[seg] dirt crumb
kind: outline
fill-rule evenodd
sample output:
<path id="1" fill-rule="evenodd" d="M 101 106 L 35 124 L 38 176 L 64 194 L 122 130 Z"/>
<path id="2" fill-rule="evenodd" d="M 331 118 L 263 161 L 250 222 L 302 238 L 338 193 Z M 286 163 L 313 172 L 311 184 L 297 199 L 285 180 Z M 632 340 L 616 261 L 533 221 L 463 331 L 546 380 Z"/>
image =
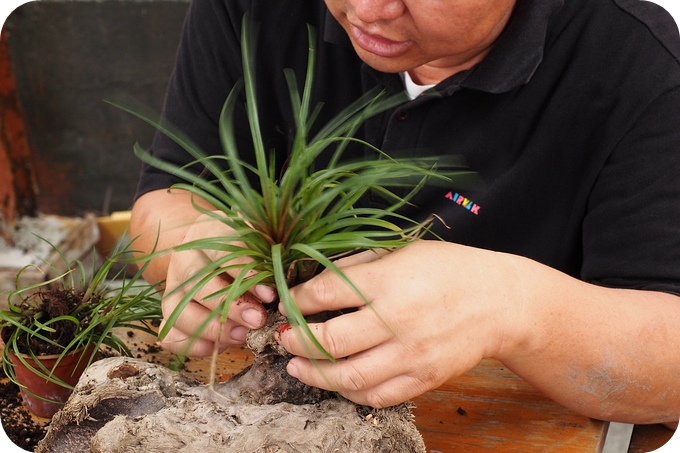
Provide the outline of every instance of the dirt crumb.
<path id="1" fill-rule="evenodd" d="M 21 448 L 28 451 L 34 451 L 39 441 L 45 436 L 49 423 L 41 423 L 33 419 L 28 410 L 24 408 L 19 393 L 19 387 L 15 384 L 5 379 L 0 384 L 0 400 L 4 403 L 0 409 L 0 417 L 2 421 L 2 427 L 11 441 Z"/>

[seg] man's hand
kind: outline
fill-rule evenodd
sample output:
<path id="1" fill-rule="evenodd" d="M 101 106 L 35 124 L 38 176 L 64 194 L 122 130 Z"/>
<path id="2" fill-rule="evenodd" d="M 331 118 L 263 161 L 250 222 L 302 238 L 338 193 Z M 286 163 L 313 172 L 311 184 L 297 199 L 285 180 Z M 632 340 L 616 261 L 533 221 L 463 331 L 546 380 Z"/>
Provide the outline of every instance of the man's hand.
<path id="1" fill-rule="evenodd" d="M 229 284 L 232 277 L 226 272 L 205 285 L 185 308 L 162 343 L 164 348 L 177 353 L 190 356 L 205 356 L 211 354 L 217 341 L 221 350 L 230 345 L 244 343 L 247 328 L 260 328 L 265 322 L 265 310 L 261 303 L 275 300 L 275 290 L 265 286 L 257 286 L 250 292 L 231 304 L 227 322 L 222 327 L 217 319 L 210 323 L 197 339 L 193 338 L 213 309 L 221 303 L 218 299 L 209 300 L 208 296 Z M 136 238 L 134 245 L 141 258 L 153 250 L 161 251 L 195 240 L 234 234 L 224 223 L 205 215 L 201 215 L 195 204 L 209 210 L 214 208 L 204 201 L 185 191 L 177 189 L 167 190 L 163 189 L 147 193 L 138 199 L 133 208 L 129 235 Z M 222 255 L 214 251 L 189 250 L 175 253 L 162 254 L 151 261 L 144 274 L 145 279 L 150 282 L 164 282 L 163 312 L 166 319 L 175 309 L 192 284 L 181 286 L 204 266 Z"/>
<path id="2" fill-rule="evenodd" d="M 507 340 L 507 326 L 512 326 L 522 314 L 521 304 L 509 301 L 507 294 L 514 290 L 512 258 L 506 255 L 435 241 L 420 241 L 389 254 L 367 252 L 341 260 L 337 263 L 368 300 L 368 304 L 334 274 L 328 270 L 308 282 L 292 289 L 292 295 L 303 314 L 350 308 L 358 310 L 310 327 L 323 347 L 338 360 L 334 363 L 322 359 L 322 355 L 294 328 L 279 333 L 279 342 L 295 356 L 288 365 L 288 372 L 307 384 L 338 392 L 354 402 L 375 407 L 385 407 L 399 403 L 437 387 L 451 377 L 459 375 L 474 367 L 482 358 L 495 355 Z"/>
<path id="3" fill-rule="evenodd" d="M 165 349 L 188 356 L 206 356 L 212 354 L 215 343 L 219 343 L 220 351 L 231 345 L 244 344 L 248 329 L 256 329 L 262 327 L 266 321 L 266 312 L 261 303 L 274 301 L 275 294 L 273 289 L 265 286 L 256 286 L 251 293 L 246 293 L 231 304 L 227 322 L 221 325 L 219 318 L 213 319 L 197 338 L 192 338 L 213 310 L 217 308 L 222 300 L 208 297 L 231 283 L 233 276 L 226 271 L 205 284 L 184 309 L 162 342 Z M 211 262 L 223 257 L 226 253 L 213 250 L 190 250 L 173 253 L 170 260 L 166 281 L 166 288 L 162 303 L 164 318 L 167 319 L 179 304 L 181 300 L 192 287 L 193 283 L 184 284 Z M 204 214 L 187 230 L 181 243 L 186 243 L 196 240 L 221 236 L 233 236 L 233 230 L 223 223 Z M 246 264 L 241 260 L 235 259 L 228 264 Z M 245 246 L 242 242 L 234 245 Z"/>

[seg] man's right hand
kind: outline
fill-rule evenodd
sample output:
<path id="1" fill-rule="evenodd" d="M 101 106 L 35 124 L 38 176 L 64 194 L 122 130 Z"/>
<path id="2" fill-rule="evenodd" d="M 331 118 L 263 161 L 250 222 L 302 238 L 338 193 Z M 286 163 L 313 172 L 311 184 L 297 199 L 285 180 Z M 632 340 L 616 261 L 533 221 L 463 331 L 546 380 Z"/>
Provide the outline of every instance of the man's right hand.
<path id="1" fill-rule="evenodd" d="M 214 319 L 206 326 L 202 326 L 211 313 L 220 303 L 222 299 L 208 299 L 211 294 L 229 285 L 232 277 L 226 272 L 206 283 L 183 310 L 166 336 L 162 339 L 162 346 L 166 349 L 185 356 L 207 356 L 213 352 L 216 342 L 221 351 L 230 345 L 243 344 L 248 329 L 262 327 L 266 321 L 266 312 L 261 302 L 272 302 L 276 296 L 274 289 L 263 285 L 257 286 L 231 304 L 227 321 L 222 326 L 218 318 Z M 149 253 L 155 246 L 158 251 L 196 240 L 233 234 L 233 230 L 223 223 L 207 215 L 200 214 L 192 204 L 192 195 L 184 191 L 159 190 L 145 194 L 137 200 L 133 209 L 131 225 L 131 237 L 138 237 L 133 248 Z M 207 264 L 223 256 L 225 252 L 198 249 L 171 253 L 153 260 L 144 276 L 150 281 L 165 281 L 165 288 L 162 300 L 163 326 L 192 285 L 182 285 Z M 203 208 L 211 209 L 209 205 L 202 201 Z"/>

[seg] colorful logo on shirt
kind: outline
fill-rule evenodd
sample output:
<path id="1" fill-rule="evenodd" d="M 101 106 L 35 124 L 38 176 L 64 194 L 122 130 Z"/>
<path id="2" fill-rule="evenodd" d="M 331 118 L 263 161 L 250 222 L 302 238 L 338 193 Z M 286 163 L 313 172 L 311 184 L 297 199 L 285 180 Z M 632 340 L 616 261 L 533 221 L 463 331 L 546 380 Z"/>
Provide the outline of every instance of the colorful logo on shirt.
<path id="1" fill-rule="evenodd" d="M 481 207 L 472 201 L 458 193 L 449 192 L 444 196 L 448 199 L 463 207 L 475 215 L 479 215 L 479 210 L 480 212 Z"/>

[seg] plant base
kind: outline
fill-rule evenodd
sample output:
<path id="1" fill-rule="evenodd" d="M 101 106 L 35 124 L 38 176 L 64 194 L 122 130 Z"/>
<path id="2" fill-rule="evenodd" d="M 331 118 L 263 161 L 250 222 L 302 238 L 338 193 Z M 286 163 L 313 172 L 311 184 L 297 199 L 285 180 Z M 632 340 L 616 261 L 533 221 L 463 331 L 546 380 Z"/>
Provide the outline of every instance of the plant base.
<path id="1" fill-rule="evenodd" d="M 133 359 L 117 357 L 102 360 L 92 365 L 84 374 L 66 405 L 53 419 L 48 433 L 35 452 L 89 451 L 94 452 L 145 451 L 220 452 L 256 453 L 295 452 L 305 453 L 338 451 L 357 453 L 367 452 L 422 453 L 426 451 L 422 438 L 413 423 L 413 417 L 407 404 L 381 410 L 358 406 L 342 398 L 328 399 L 316 404 L 255 404 L 242 401 L 238 387 L 227 382 L 214 389 L 161 366 Z"/>

